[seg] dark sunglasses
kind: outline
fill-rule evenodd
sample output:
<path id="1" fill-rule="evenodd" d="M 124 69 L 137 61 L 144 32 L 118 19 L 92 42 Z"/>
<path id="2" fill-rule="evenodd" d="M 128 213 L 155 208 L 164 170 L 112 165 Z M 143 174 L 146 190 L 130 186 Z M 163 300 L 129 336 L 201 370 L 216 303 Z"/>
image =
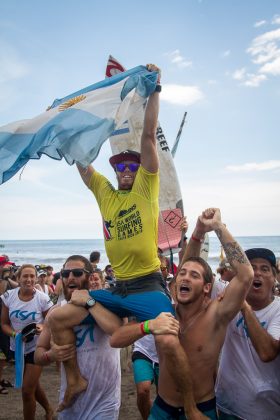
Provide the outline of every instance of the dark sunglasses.
<path id="1" fill-rule="evenodd" d="M 82 269 L 79 268 L 75 269 L 71 269 L 73 270 L 67 269 L 61 270 L 61 276 L 66 279 L 69 278 L 71 271 L 73 275 L 75 277 L 80 277 L 85 273 L 89 273 L 89 271 L 85 269 Z"/>
<path id="2" fill-rule="evenodd" d="M 127 167 L 131 172 L 136 172 L 139 168 L 140 164 L 136 163 L 124 164 L 126 163 L 118 163 L 115 165 L 117 172 L 124 172 Z"/>

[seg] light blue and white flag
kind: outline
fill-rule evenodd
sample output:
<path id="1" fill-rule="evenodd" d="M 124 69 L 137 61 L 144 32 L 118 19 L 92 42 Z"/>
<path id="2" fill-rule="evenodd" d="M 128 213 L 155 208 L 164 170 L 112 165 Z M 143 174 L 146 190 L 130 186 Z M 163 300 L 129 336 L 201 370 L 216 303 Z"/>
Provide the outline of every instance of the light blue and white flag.
<path id="1" fill-rule="evenodd" d="M 20 388 L 22 387 L 24 371 L 24 357 L 25 343 L 22 338 L 22 333 L 18 333 L 16 334 L 15 343 L 15 388 Z"/>
<path id="2" fill-rule="evenodd" d="M 58 160 L 64 159 L 71 165 L 76 162 L 87 167 L 97 156 L 103 143 L 108 139 L 112 132 L 116 130 L 145 103 L 146 98 L 155 90 L 157 78 L 157 72 L 150 72 L 143 66 L 139 66 L 109 78 L 76 92 L 61 99 L 56 99 L 52 105 L 47 111 L 32 119 L 19 121 L 7 125 L 0 128 L 0 185 L 12 177 L 31 159 L 40 159 L 42 154 Z"/>

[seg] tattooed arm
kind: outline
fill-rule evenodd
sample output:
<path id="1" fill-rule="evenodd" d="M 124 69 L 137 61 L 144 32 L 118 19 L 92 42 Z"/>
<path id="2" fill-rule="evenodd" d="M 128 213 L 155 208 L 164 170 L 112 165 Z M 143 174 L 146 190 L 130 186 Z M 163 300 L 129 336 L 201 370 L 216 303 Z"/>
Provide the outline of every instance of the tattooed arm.
<path id="1" fill-rule="evenodd" d="M 217 312 L 217 321 L 227 323 L 237 314 L 241 307 L 253 280 L 254 273 L 250 263 L 241 247 L 231 234 L 223 223 L 222 223 L 220 211 L 219 209 L 212 208 L 205 211 L 203 215 L 203 220 L 204 224 L 212 227 L 220 241 L 223 247 L 227 259 L 236 274 L 230 282 L 226 289 L 225 294 L 222 300 L 216 302 Z"/>

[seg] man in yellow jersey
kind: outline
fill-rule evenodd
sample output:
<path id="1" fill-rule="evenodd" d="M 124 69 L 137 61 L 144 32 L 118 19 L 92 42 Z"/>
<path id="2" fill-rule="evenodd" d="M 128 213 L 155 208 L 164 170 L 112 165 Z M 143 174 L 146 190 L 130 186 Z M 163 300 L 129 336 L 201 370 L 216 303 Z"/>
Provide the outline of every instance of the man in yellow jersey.
<path id="1" fill-rule="evenodd" d="M 115 287 L 108 290 L 90 291 L 91 298 L 86 303 L 74 300 L 75 305 L 67 305 L 52 312 L 49 319 L 54 341 L 58 346 L 75 341 L 72 328 L 83 320 L 85 312 L 83 308 L 90 309 L 97 301 L 121 317 L 134 316 L 140 321 L 144 321 L 156 318 L 159 313 L 164 312 L 174 313 L 170 300 L 165 294 L 164 283 L 160 269 L 160 263 L 157 253 L 158 221 L 159 207 L 158 201 L 159 193 L 159 164 L 156 145 L 156 134 L 159 106 L 159 94 L 161 87 L 159 83 L 154 93 L 149 97 L 145 112 L 143 130 L 141 140 L 141 154 L 134 151 L 127 150 L 110 158 L 110 162 L 116 173 L 118 184 L 117 191 L 105 177 L 100 174 L 91 166 L 84 168 L 77 166 L 84 182 L 96 197 L 103 219 L 104 234 L 106 251 L 117 280 Z M 156 343 L 160 358 L 160 362 L 165 364 L 181 392 L 184 400 L 185 410 L 190 419 L 196 420 L 205 418 L 196 408 L 192 392 L 192 387 L 187 358 L 175 334 L 156 335 Z M 68 388 L 65 394 L 64 400 L 59 408 L 61 410 L 70 405 L 73 398 L 77 393 L 84 390 L 84 380 L 77 372 L 75 361 L 69 359 L 65 364 L 65 368 L 68 379 Z M 147 65 L 148 70 L 160 72 L 156 65 Z M 171 329 L 174 320 L 172 316 L 167 319 Z M 149 329 L 147 322 L 144 328 Z"/>

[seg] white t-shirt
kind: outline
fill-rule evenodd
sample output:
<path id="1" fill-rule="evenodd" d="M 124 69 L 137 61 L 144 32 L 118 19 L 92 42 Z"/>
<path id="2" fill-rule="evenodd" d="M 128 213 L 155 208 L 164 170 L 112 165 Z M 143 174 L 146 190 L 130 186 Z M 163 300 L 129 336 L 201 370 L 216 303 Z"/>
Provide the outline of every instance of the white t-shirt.
<path id="1" fill-rule="evenodd" d="M 133 352 L 139 351 L 139 352 L 143 354 L 147 357 L 154 363 L 158 363 L 158 355 L 156 349 L 154 336 L 151 334 L 145 336 L 138 340 L 134 343 Z"/>
<path id="2" fill-rule="evenodd" d="M 58 416 L 59 420 L 117 420 L 119 416 L 119 411 L 121 396 L 121 379 L 120 356 L 120 350 L 111 347 L 109 341 L 110 336 L 100 329 L 96 323 L 89 325 L 81 325 L 75 328 L 78 364 L 82 376 L 88 380 L 88 386 L 85 392 L 80 394 L 71 407 L 62 411 Z M 60 401 L 62 401 L 66 386 L 66 379 L 64 369 L 62 365 L 61 377 Z"/>
<path id="3" fill-rule="evenodd" d="M 243 317 L 240 311 L 237 316 L 229 324 L 225 341 L 222 351 L 220 365 L 217 378 L 216 387 L 217 406 L 226 413 L 235 415 L 248 420 L 280 420 L 280 354 L 273 361 L 266 363 L 261 361 L 250 340 Z M 277 296 L 273 302 L 263 309 L 255 312 L 256 315 L 263 328 L 272 336 L 278 340 L 280 336 L 280 300 Z"/>
<path id="4" fill-rule="evenodd" d="M 31 300 L 26 302 L 19 299 L 18 295 L 20 289 L 18 286 L 17 288 L 7 291 L 1 296 L 2 301 L 9 310 L 9 317 L 11 324 L 12 328 L 17 332 L 21 331 L 26 326 L 31 323 L 44 323 L 44 318 L 42 313 L 48 310 L 53 304 L 48 296 L 44 293 L 34 288 L 34 295 Z M 38 336 L 35 335 L 31 342 L 25 343 L 25 348 L 24 353 L 27 354 L 34 351 L 36 347 Z M 10 337 L 10 346 L 11 350 L 15 351 L 15 339 Z"/>

